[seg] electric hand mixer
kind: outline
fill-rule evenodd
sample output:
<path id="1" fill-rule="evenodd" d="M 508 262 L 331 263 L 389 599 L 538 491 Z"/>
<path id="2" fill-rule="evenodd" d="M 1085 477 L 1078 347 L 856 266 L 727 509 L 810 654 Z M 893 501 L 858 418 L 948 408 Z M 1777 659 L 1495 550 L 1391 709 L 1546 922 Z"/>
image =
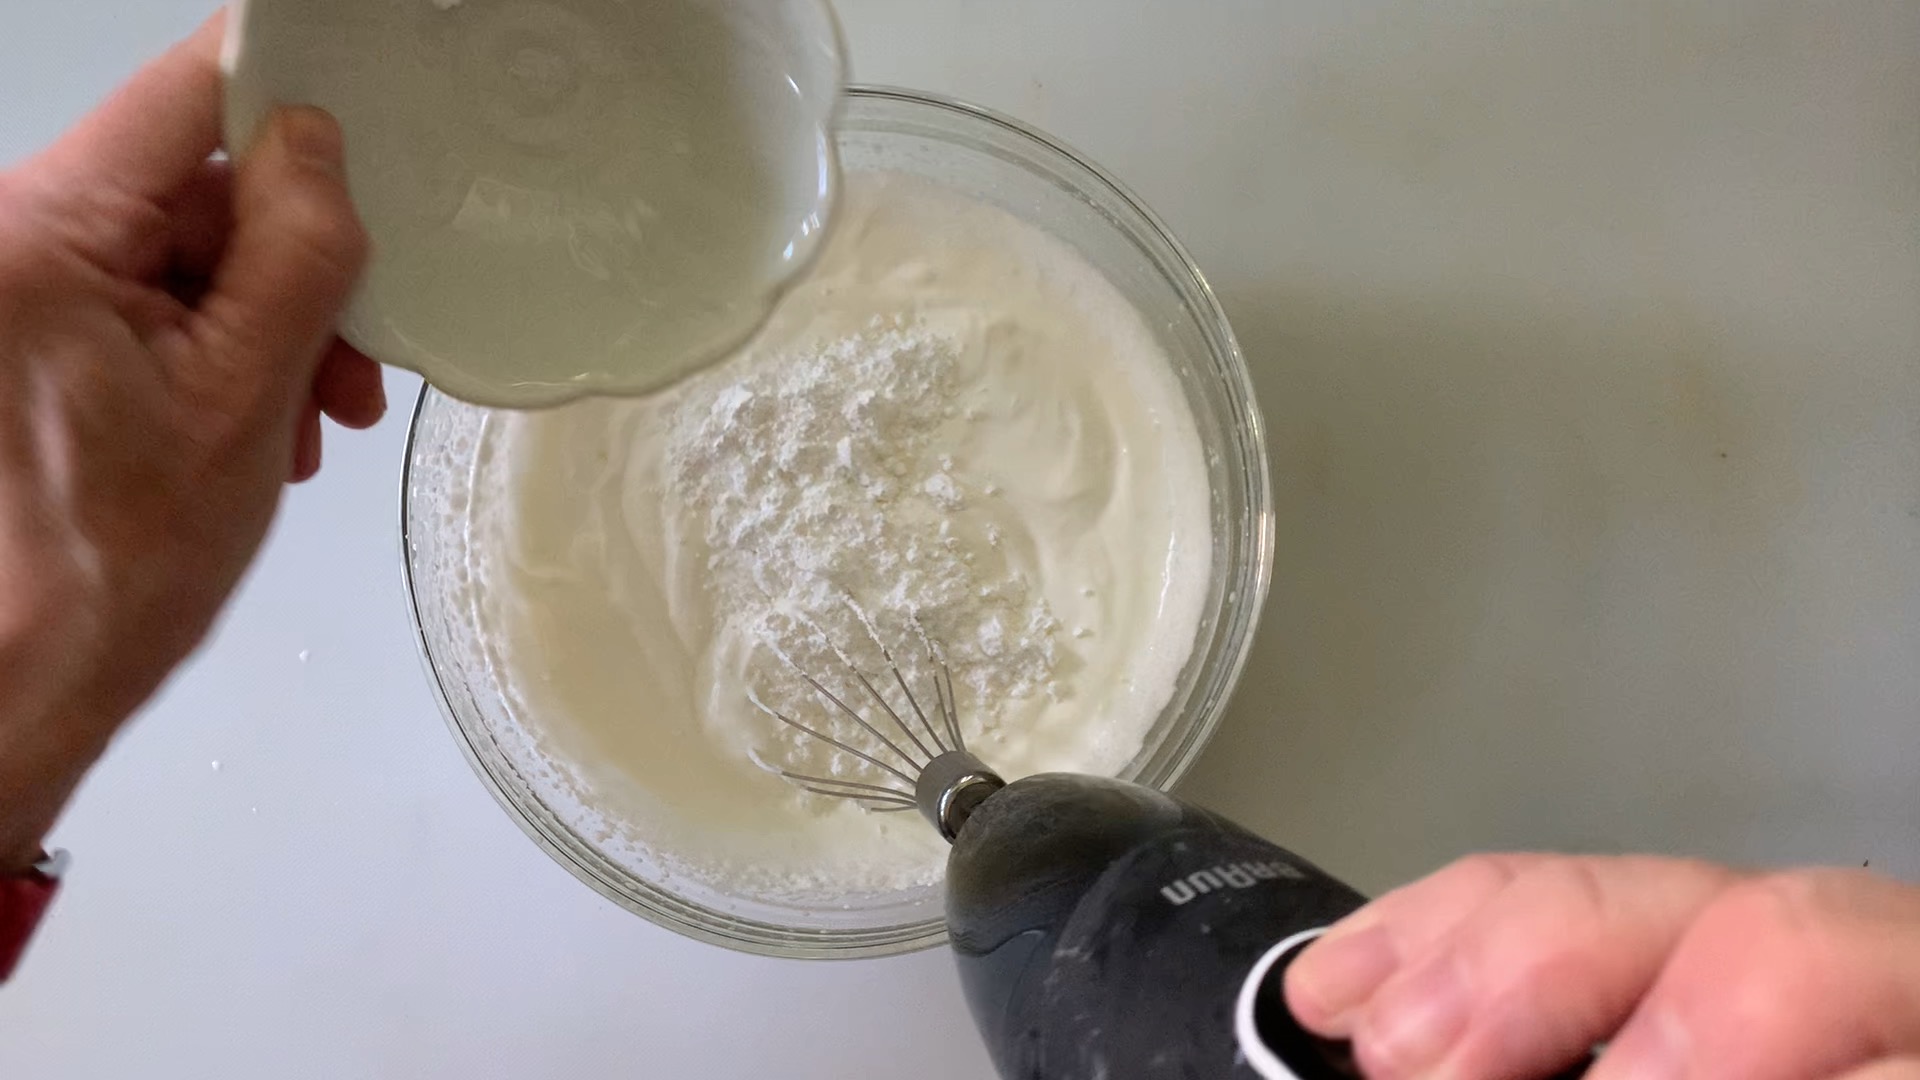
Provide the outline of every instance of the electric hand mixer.
<path id="1" fill-rule="evenodd" d="M 881 783 L 774 770 L 809 792 L 852 800 L 880 813 L 917 810 L 951 843 L 946 884 L 946 918 L 967 1000 L 997 1070 L 1008 1080 L 1208 1080 L 1235 1077 L 1304 1080 L 1359 1077 L 1349 1045 L 1314 1038 L 1291 1017 L 1280 990 L 1287 965 L 1330 924 L 1363 906 L 1366 898 L 1311 864 L 1215 814 L 1136 784 L 1082 775 L 1044 774 L 1008 784 L 967 749 L 958 719 L 950 670 L 927 643 L 937 703 L 930 718 L 884 644 L 879 649 L 907 707 L 904 717 L 843 652 L 833 649 L 877 711 L 872 721 L 809 673 L 795 668 L 838 715 L 875 740 L 871 753 L 754 700 L 775 720 L 864 761 Z M 1562 1075 L 1584 1075 L 1586 1061 Z"/>

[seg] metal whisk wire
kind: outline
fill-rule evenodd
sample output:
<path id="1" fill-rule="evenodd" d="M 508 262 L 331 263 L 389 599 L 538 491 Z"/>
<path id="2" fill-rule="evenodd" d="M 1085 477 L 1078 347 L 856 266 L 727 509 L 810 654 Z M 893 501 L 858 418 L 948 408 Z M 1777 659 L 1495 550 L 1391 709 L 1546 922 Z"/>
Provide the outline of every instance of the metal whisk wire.
<path id="1" fill-rule="evenodd" d="M 939 756 L 967 750 L 959 723 L 950 667 L 917 623 L 913 624 L 926 649 L 927 661 L 934 669 L 932 678 L 939 721 L 936 725 L 912 690 L 891 649 L 883 642 L 869 619 L 856 608 L 856 614 L 883 658 L 920 731 L 892 705 L 856 663 L 816 624 L 808 623 L 852 677 L 921 756 L 916 757 L 780 649 L 773 650 L 820 696 L 899 759 L 912 774 L 859 748 L 790 717 L 749 691 L 749 701 L 759 710 L 789 728 L 860 759 L 902 782 L 905 790 L 889 782 L 880 784 L 807 774 L 776 766 L 765 767 L 810 793 L 853 801 L 874 812 L 891 813 L 916 809 L 915 790 L 918 774 Z"/>

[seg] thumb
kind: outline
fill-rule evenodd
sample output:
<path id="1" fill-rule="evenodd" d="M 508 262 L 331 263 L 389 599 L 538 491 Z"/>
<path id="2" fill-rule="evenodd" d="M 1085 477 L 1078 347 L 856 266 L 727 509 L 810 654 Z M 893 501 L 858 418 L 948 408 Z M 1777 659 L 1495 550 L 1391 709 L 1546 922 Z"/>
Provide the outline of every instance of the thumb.
<path id="1" fill-rule="evenodd" d="M 336 121 L 323 110 L 290 106 L 273 112 L 236 171 L 234 182 L 234 230 L 210 290 L 198 309 L 201 338 L 211 346 L 188 377 L 206 379 L 205 393 L 226 400 L 259 398 L 287 402 L 306 391 L 366 261 L 369 241 L 351 203 L 346 178 L 343 135 Z"/>

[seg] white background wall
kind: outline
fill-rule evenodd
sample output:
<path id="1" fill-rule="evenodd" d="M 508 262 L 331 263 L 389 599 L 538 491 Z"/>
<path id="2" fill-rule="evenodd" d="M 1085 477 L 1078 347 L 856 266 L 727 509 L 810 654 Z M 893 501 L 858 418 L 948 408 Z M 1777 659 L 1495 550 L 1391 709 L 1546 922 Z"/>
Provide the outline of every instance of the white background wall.
<path id="1" fill-rule="evenodd" d="M 1272 429 L 1280 516 L 1279 568 L 1258 654 L 1233 716 L 1187 790 L 1375 889 L 1478 846 L 1644 848 L 1746 860 L 1854 863 L 1920 878 L 1920 5 L 1906 2 L 1608 2 L 844 0 L 859 76 L 956 93 L 1036 121 L 1108 164 L 1165 214 L 1215 279 L 1251 355 Z M 943 956 L 823 966 L 748 959 L 684 942 L 604 903 L 537 852 L 490 802 L 447 738 L 416 662 L 400 594 L 395 513 L 403 412 L 371 436 L 334 441 L 326 477 L 299 494 L 215 644 L 116 748 L 59 832 L 80 864 L 21 977 L 0 996 L 0 1075 L 52 1080 L 779 1075 L 839 1080 L 986 1075 Z M 36 148 L 205 10 L 203 0 L 0 0 L 0 161 Z"/>

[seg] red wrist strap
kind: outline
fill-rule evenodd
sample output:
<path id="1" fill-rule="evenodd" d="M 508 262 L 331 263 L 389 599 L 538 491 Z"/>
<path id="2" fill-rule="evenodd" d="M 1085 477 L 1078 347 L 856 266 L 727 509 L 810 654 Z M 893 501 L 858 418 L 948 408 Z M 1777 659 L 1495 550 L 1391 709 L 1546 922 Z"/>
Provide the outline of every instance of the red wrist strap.
<path id="1" fill-rule="evenodd" d="M 6 982 L 12 975 L 44 915 L 59 890 L 59 874 L 64 865 L 64 855 L 55 855 L 22 875 L 0 879 L 0 983 Z"/>

